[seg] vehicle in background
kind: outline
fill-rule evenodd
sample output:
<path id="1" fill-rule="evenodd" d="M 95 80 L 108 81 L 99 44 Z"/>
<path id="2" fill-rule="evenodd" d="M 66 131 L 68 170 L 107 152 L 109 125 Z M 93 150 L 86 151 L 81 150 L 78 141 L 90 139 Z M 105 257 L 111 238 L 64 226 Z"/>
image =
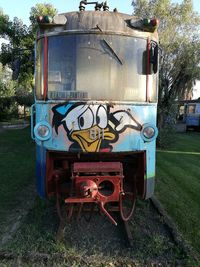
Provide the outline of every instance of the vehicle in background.
<path id="1" fill-rule="evenodd" d="M 177 121 L 180 123 L 180 122 L 186 125 L 186 130 L 192 128 L 198 130 L 200 129 L 200 100 L 198 99 L 196 100 L 190 100 L 180 101 L 178 102 L 178 106 L 179 108 Z"/>

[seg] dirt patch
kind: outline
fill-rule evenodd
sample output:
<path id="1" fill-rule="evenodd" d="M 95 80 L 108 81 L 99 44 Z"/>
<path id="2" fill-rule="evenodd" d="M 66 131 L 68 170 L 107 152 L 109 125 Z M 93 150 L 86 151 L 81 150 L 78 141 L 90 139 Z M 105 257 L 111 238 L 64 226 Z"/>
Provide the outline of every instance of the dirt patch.
<path id="1" fill-rule="evenodd" d="M 180 246 L 175 243 L 170 231 L 164 222 L 163 218 L 155 209 L 150 201 L 138 201 L 136 208 L 135 214 L 130 223 L 134 241 L 133 247 L 127 247 L 126 240 L 123 235 L 122 225 L 117 227 L 113 225 L 103 216 L 99 214 L 94 215 L 89 223 L 82 217 L 79 221 L 73 220 L 65 226 L 64 240 L 60 243 L 55 242 L 56 231 L 59 223 L 53 203 L 45 202 L 37 199 L 33 207 L 28 214 L 23 224 L 13 239 L 8 242 L 1 253 L 2 263 L 12 264 L 16 266 L 85 266 L 90 267 L 97 266 L 105 266 L 116 267 L 120 266 L 135 267 L 144 267 L 148 266 L 155 267 L 157 266 L 162 267 L 173 267 L 177 266 L 182 267 L 187 266 L 188 261 L 187 256 Z"/>
<path id="2" fill-rule="evenodd" d="M 6 210 L 2 216 L 4 218 L 1 220 L 0 237 L 0 248 L 6 244 L 9 240 L 11 240 L 14 235 L 20 227 L 23 221 L 26 217 L 30 209 L 33 205 L 36 195 L 36 193 L 35 186 L 31 184 L 23 189 L 14 199 L 15 203 L 13 204 L 13 208 L 10 210 Z"/>

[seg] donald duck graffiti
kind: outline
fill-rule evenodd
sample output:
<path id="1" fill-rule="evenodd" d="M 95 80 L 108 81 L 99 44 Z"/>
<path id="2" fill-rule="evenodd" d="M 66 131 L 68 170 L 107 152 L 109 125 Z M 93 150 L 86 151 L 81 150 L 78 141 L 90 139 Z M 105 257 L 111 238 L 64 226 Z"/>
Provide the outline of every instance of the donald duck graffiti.
<path id="1" fill-rule="evenodd" d="M 111 144 L 117 142 L 119 138 L 120 133 L 124 132 L 128 128 L 138 131 L 140 131 L 142 127 L 141 124 L 136 121 L 128 110 L 118 110 L 111 113 L 111 106 L 106 104 L 89 104 L 81 102 L 77 103 L 72 103 L 68 103 L 62 104 L 57 105 L 52 108 L 53 114 L 53 118 L 52 125 L 55 129 L 55 130 L 58 135 L 58 128 L 62 125 L 66 132 L 68 138 L 72 143 L 69 149 L 71 151 L 96 152 L 110 152 L 113 148 Z"/>

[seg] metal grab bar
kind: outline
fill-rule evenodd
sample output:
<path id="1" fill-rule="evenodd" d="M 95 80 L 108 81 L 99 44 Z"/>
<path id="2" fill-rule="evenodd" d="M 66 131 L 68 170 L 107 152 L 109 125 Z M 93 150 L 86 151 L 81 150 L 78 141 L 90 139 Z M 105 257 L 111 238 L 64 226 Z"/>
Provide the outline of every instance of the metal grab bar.
<path id="1" fill-rule="evenodd" d="M 36 105 L 34 103 L 31 107 L 31 137 L 34 141 L 35 140 L 34 131 L 34 126 L 35 126 L 34 122 L 35 108 Z"/>

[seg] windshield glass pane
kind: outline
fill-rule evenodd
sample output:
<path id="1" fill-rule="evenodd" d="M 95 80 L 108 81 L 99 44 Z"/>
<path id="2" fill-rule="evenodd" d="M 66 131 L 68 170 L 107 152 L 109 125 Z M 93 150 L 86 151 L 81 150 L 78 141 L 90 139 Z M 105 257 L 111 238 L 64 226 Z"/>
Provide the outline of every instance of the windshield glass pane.
<path id="1" fill-rule="evenodd" d="M 115 101 L 119 100 L 146 101 L 146 76 L 144 72 L 145 65 L 144 60 L 144 56 L 147 44 L 145 39 L 136 38 L 124 36 L 84 34 L 78 35 L 54 36 L 48 38 L 48 99 L 79 99 L 106 100 Z M 156 84 L 152 75 L 152 86 Z"/>

